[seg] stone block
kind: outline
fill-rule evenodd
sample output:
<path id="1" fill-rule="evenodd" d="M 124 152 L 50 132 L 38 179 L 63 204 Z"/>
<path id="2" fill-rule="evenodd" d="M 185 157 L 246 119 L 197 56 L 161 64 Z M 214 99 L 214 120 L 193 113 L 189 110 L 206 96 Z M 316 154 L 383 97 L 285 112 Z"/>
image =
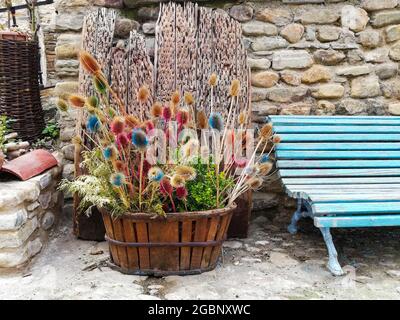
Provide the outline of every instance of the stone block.
<path id="1" fill-rule="evenodd" d="M 369 19 L 368 13 L 364 10 L 350 5 L 346 5 L 342 7 L 341 16 L 341 23 L 343 27 L 346 27 L 355 32 L 359 32 L 364 30 L 366 27 L 368 23 Z"/>
<path id="2" fill-rule="evenodd" d="M 343 97 L 345 90 L 345 89 L 342 85 L 338 84 L 326 84 L 318 86 L 317 88 L 313 88 L 312 95 L 314 98 L 321 99 L 334 99 Z"/>
<path id="3" fill-rule="evenodd" d="M 361 3 L 361 7 L 368 11 L 373 11 L 385 9 L 390 9 L 395 8 L 398 4 L 398 0 L 363 0 Z"/>
<path id="4" fill-rule="evenodd" d="M 278 26 L 283 26 L 288 24 L 292 22 L 293 20 L 293 16 L 292 12 L 288 9 L 284 8 L 267 8 L 260 10 L 256 15 L 256 19 L 261 21 L 268 22 L 272 23 Z"/>
<path id="5" fill-rule="evenodd" d="M 331 74 L 328 68 L 320 65 L 313 65 L 312 67 L 303 73 L 302 80 L 303 83 L 311 84 L 319 82 L 325 82 L 330 80 L 331 78 Z"/>
<path id="6" fill-rule="evenodd" d="M 266 70 L 270 68 L 271 66 L 271 62 L 269 59 L 265 58 L 254 59 L 252 58 L 248 58 L 248 63 L 249 67 L 253 70 Z"/>
<path id="7" fill-rule="evenodd" d="M 272 65 L 273 69 L 277 70 L 290 69 L 303 69 L 311 66 L 314 62 L 312 57 L 307 51 L 303 50 L 292 51 L 288 50 L 284 50 L 282 51 L 278 51 L 273 54 L 273 60 Z"/>
<path id="8" fill-rule="evenodd" d="M 270 88 L 271 87 L 275 86 L 279 80 L 279 76 L 280 75 L 275 72 L 269 71 L 261 71 L 263 72 L 253 73 L 251 77 L 251 84 L 256 87 Z"/>
<path id="9" fill-rule="evenodd" d="M 281 37 L 276 36 L 274 37 L 257 37 L 251 45 L 251 49 L 254 51 L 269 51 L 277 49 L 284 48 L 288 46 L 288 42 L 285 39 Z"/>
<path id="10" fill-rule="evenodd" d="M 240 22 L 245 22 L 250 21 L 253 17 L 254 13 L 254 9 L 249 5 L 234 5 L 229 11 L 230 16 Z"/>
<path id="11" fill-rule="evenodd" d="M 354 98 L 366 98 L 380 96 L 382 93 L 380 88 L 379 79 L 377 76 L 370 75 L 372 76 L 362 77 L 356 78 L 351 81 L 351 96 Z"/>
<path id="12" fill-rule="evenodd" d="M 268 95 L 268 99 L 275 102 L 285 103 L 292 102 L 298 102 L 302 100 L 308 95 L 309 91 L 307 87 L 276 87 L 269 89 Z"/>
<path id="13" fill-rule="evenodd" d="M 16 249 L 10 250 L 9 249 L 5 250 L 0 250 L 0 268 L 12 268 L 20 266 L 26 263 L 29 259 L 41 251 L 42 245 L 41 240 L 38 238 L 27 243 L 26 245 Z"/>
<path id="14" fill-rule="evenodd" d="M 291 43 L 295 43 L 299 42 L 302 37 L 304 33 L 304 26 L 300 24 L 296 23 L 294 23 L 286 26 L 281 30 L 280 35 L 284 38 L 289 42 Z"/>
<path id="15" fill-rule="evenodd" d="M 38 221 L 36 217 L 35 217 L 28 221 L 16 231 L 0 231 L 0 249 L 11 248 L 18 248 L 22 246 L 25 242 L 33 233 L 38 227 Z"/>
<path id="16" fill-rule="evenodd" d="M 337 69 L 336 74 L 340 76 L 357 77 L 355 76 L 365 75 L 370 73 L 372 69 L 370 65 L 360 65 L 358 66 L 348 66 Z"/>
<path id="17" fill-rule="evenodd" d="M 330 8 L 321 8 L 319 9 L 313 9 L 305 11 L 299 18 L 302 24 L 332 24 L 336 22 L 340 17 L 336 9 Z"/>
<path id="18" fill-rule="evenodd" d="M 336 65 L 342 62 L 346 57 L 346 56 L 343 52 L 332 50 L 317 50 L 314 54 L 314 58 L 316 62 L 325 65 Z"/>
<path id="19" fill-rule="evenodd" d="M 0 211 L 0 232 L 3 231 L 14 231 L 20 228 L 27 220 L 28 215 L 26 209 L 22 208 L 18 209 L 16 208 L 6 211 Z"/>
<path id="20" fill-rule="evenodd" d="M 371 19 L 371 23 L 373 26 L 378 28 L 386 26 L 393 24 L 399 24 L 400 22 L 400 10 L 396 9 L 392 9 L 394 10 L 387 10 L 379 11 L 373 14 Z"/>
<path id="21" fill-rule="evenodd" d="M 244 35 L 249 36 L 274 36 L 278 34 L 278 30 L 276 26 L 272 24 L 259 21 L 252 21 L 245 23 L 242 25 L 243 33 Z"/>

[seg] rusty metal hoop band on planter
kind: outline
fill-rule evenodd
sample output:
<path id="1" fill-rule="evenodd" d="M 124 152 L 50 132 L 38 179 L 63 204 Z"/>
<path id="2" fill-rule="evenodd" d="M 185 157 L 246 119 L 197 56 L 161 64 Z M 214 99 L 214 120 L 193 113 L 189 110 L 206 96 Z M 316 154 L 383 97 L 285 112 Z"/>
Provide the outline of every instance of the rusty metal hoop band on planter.
<path id="1" fill-rule="evenodd" d="M 222 248 L 236 204 L 226 208 L 207 211 L 176 213 L 167 214 L 167 218 L 142 213 L 126 214 L 114 220 L 105 209 L 100 209 L 102 214 L 106 230 L 106 239 L 109 244 L 113 268 L 127 274 L 160 276 L 175 275 L 187 275 L 203 273 L 214 269 L 222 252 Z"/>

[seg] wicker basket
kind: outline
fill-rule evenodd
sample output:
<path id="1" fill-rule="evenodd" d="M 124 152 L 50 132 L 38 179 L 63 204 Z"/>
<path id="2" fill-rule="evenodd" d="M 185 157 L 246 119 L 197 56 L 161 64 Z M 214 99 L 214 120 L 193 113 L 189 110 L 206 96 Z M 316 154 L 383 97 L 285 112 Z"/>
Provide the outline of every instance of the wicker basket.
<path id="1" fill-rule="evenodd" d="M 45 125 L 44 120 L 44 116 L 41 104 L 39 83 L 40 59 L 38 44 L 36 41 L 24 41 L 23 35 L 16 33 L 2 33 L 0 40 L 0 114 L 6 114 L 9 118 L 14 120 L 12 124 L 13 131 L 18 133 L 19 137 L 24 140 L 33 141 L 40 137 Z"/>
<path id="2" fill-rule="evenodd" d="M 175 275 L 187 275 L 198 274 L 212 270 L 216 267 L 231 219 L 236 204 L 228 208 L 201 212 L 193 212 L 168 214 L 167 218 L 150 216 L 149 214 L 128 214 L 114 220 L 107 211 L 101 210 L 106 230 L 106 239 L 109 243 L 111 259 L 119 271 L 127 274 L 160 276 Z"/>

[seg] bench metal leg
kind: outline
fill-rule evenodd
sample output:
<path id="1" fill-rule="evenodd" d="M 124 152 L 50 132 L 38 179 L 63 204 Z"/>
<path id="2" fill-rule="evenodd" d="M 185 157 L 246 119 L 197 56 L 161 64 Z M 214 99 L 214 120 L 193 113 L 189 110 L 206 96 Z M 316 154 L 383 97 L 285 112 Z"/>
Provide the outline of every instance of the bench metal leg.
<path id="1" fill-rule="evenodd" d="M 298 230 L 297 225 L 298 221 L 302 218 L 302 200 L 300 199 L 298 199 L 298 206 L 296 211 L 293 215 L 292 220 L 291 218 L 291 223 L 288 227 L 288 229 L 289 233 L 294 234 L 296 234 Z"/>
<path id="2" fill-rule="evenodd" d="M 326 244 L 328 250 L 329 258 L 328 268 L 331 272 L 333 275 L 338 276 L 344 275 L 344 272 L 341 267 L 338 261 L 338 255 L 335 247 L 333 241 L 330 231 L 330 228 L 326 228 L 322 227 L 320 229 Z"/>

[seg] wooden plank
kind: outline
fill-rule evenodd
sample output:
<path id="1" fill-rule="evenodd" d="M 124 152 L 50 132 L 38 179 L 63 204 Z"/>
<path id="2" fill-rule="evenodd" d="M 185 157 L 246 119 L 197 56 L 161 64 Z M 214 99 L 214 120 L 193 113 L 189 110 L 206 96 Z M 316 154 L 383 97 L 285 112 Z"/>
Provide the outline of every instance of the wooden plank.
<path id="1" fill-rule="evenodd" d="M 331 143 L 324 142 L 320 143 L 282 143 L 277 146 L 277 150 L 281 151 L 286 150 L 347 150 L 352 151 L 361 150 L 400 150 L 400 143 L 395 143 L 390 142 L 382 143 L 361 143 L 363 142 L 356 143 Z"/>
<path id="2" fill-rule="evenodd" d="M 114 233 L 115 240 L 122 242 L 125 242 L 124 233 L 123 227 L 121 219 L 117 219 L 113 221 Z M 126 270 L 128 269 L 128 265 L 127 248 L 123 246 L 117 246 L 117 250 L 119 259 L 120 266 L 124 269 Z"/>
<path id="3" fill-rule="evenodd" d="M 214 241 L 216 237 L 218 229 L 219 223 L 219 217 L 214 217 L 210 219 L 209 224 L 210 227 L 207 234 L 206 241 Z M 214 247 L 206 247 L 203 254 L 201 268 L 204 269 L 209 267 L 210 266 L 211 256 L 213 248 Z"/>
<path id="4" fill-rule="evenodd" d="M 357 177 L 368 176 L 372 177 L 381 176 L 400 176 L 400 169 L 283 169 L 278 171 L 281 177 L 343 177 L 348 176 Z"/>
<path id="5" fill-rule="evenodd" d="M 179 270 L 179 248 L 177 247 L 174 248 L 170 247 L 159 248 L 153 247 L 155 248 L 150 248 L 150 257 L 151 265 L 152 269 L 156 270 L 169 271 L 174 271 Z M 179 222 L 161 221 L 152 221 L 149 225 L 149 238 L 151 243 L 167 243 L 171 242 L 175 243 L 179 242 Z"/>
<path id="6" fill-rule="evenodd" d="M 375 141 L 381 142 L 396 141 L 396 142 L 400 141 L 400 134 L 355 134 L 314 134 L 307 133 L 299 134 L 295 134 L 279 134 L 283 142 L 314 142 L 318 141 L 320 142 L 324 141 L 329 142 L 338 141 L 343 142 L 347 141 L 349 142 L 356 141 L 360 142 Z"/>
<path id="7" fill-rule="evenodd" d="M 277 155 L 278 159 L 400 159 L 400 151 L 277 151 Z"/>
<path id="8" fill-rule="evenodd" d="M 368 168 L 400 168 L 400 160 L 279 160 L 277 163 L 277 168 L 281 169 L 286 168 L 304 168 L 302 169 L 311 168 Z"/>
<path id="9" fill-rule="evenodd" d="M 317 195 L 334 195 L 338 197 L 345 195 L 358 195 L 361 193 L 371 195 L 377 195 L 392 194 L 396 195 L 398 192 L 397 190 L 379 189 L 346 189 L 340 190 L 336 189 L 331 189 L 309 190 L 292 190 L 287 187 L 286 191 L 288 195 L 295 198 L 304 199 L 308 199 L 312 196 Z"/>
<path id="10" fill-rule="evenodd" d="M 137 242 L 135 233 L 134 224 L 132 220 L 128 219 L 123 219 L 122 224 L 123 222 L 123 227 L 125 239 L 126 242 L 130 242 L 132 243 Z M 138 250 L 137 248 L 131 247 L 127 247 L 126 250 L 127 250 L 128 264 L 129 270 L 139 270 Z"/>
<path id="11" fill-rule="evenodd" d="M 400 177 L 362 177 L 360 178 L 353 177 L 349 178 L 286 178 L 282 179 L 282 183 L 288 185 L 294 185 L 298 184 L 302 185 L 309 184 L 320 184 L 318 185 L 325 184 L 373 184 L 396 183 L 400 183 Z"/>
<path id="12" fill-rule="evenodd" d="M 206 239 L 208 231 L 208 220 L 207 218 L 197 219 L 196 222 L 195 233 L 194 238 L 194 242 L 202 242 L 206 241 Z M 202 258 L 204 249 L 203 247 L 196 247 L 192 249 L 191 266 L 191 270 L 194 270 L 202 268 L 201 267 Z"/>
<path id="13" fill-rule="evenodd" d="M 306 194 L 309 196 L 306 198 L 314 203 L 321 202 L 366 202 L 389 201 L 400 201 L 400 192 L 398 191 L 392 193 L 366 193 L 348 194 L 350 193 L 342 194 Z"/>
<path id="14" fill-rule="evenodd" d="M 400 118 L 396 119 L 389 117 L 383 121 L 374 117 L 362 118 L 363 119 L 351 117 L 345 118 L 334 117 L 330 118 L 320 117 L 295 118 L 279 117 L 274 117 L 273 124 L 279 126 L 286 125 L 284 126 L 297 125 L 305 125 L 309 126 L 316 125 L 346 126 L 346 125 L 357 126 L 367 125 L 370 126 L 381 126 L 396 125 L 400 125 Z"/>
<path id="15" fill-rule="evenodd" d="M 323 134 L 332 133 L 351 133 L 364 134 L 385 133 L 387 134 L 392 133 L 396 134 L 400 133 L 400 126 L 310 126 L 306 125 L 302 126 L 284 126 L 274 125 L 274 132 L 279 134 L 288 133 L 325 133 Z"/>
<path id="16" fill-rule="evenodd" d="M 136 229 L 137 241 L 141 243 L 148 243 L 149 239 L 147 227 L 147 223 L 143 222 L 140 222 L 136 223 Z M 140 267 L 142 270 L 146 270 L 150 269 L 150 253 L 148 248 L 140 248 L 138 249 L 139 257 Z"/>
<path id="17" fill-rule="evenodd" d="M 193 221 L 191 220 L 184 220 L 182 223 L 182 235 L 181 242 L 192 242 L 193 240 Z M 180 261 L 180 270 L 189 270 L 190 268 L 191 254 L 191 248 L 189 247 L 182 247 L 180 256 L 181 256 Z"/>
<path id="18" fill-rule="evenodd" d="M 324 215 L 333 214 L 337 215 L 344 214 L 348 215 L 365 214 L 378 214 L 380 213 L 385 214 L 400 213 L 400 201 L 394 202 L 351 202 L 339 203 L 335 202 L 327 203 L 314 203 L 311 205 L 313 213 L 316 215 Z"/>
<path id="19" fill-rule="evenodd" d="M 358 190 L 374 189 L 378 190 L 383 189 L 389 190 L 400 189 L 400 184 L 349 184 L 344 186 L 342 185 L 334 185 L 336 184 L 331 185 L 327 184 L 329 185 L 287 185 L 286 187 L 291 190 L 309 190 L 313 191 L 313 190 L 317 191 L 326 189 L 334 191 L 335 190 L 343 190 L 360 189 Z"/>
<path id="20" fill-rule="evenodd" d="M 266 117 L 272 121 L 276 120 L 287 119 L 313 119 L 311 118 L 318 119 L 348 119 L 361 120 L 363 119 L 368 120 L 373 119 L 382 121 L 391 120 L 400 120 L 400 116 L 331 116 L 301 115 L 271 115 Z"/>
<path id="21" fill-rule="evenodd" d="M 332 228 L 342 228 L 365 227 L 379 227 L 400 226 L 400 215 L 369 215 L 367 216 L 361 216 L 339 217 L 314 217 L 314 225 L 319 228 L 323 227 Z"/>

